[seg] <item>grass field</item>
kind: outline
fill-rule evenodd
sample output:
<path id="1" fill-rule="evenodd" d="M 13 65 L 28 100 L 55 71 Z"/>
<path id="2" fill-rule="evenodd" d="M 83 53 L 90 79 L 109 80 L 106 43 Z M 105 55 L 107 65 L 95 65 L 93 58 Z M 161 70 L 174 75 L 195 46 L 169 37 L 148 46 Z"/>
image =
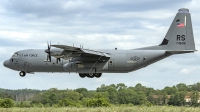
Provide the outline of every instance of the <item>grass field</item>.
<path id="1" fill-rule="evenodd" d="M 91 108 L 74 108 L 76 107 L 68 108 L 70 107 L 66 108 L 6 108 L 0 108 L 0 112 L 200 112 L 200 108 L 188 107 L 178 107 L 162 106 L 154 106 L 150 107 L 142 106 L 134 106 L 132 107 L 107 107 Z"/>

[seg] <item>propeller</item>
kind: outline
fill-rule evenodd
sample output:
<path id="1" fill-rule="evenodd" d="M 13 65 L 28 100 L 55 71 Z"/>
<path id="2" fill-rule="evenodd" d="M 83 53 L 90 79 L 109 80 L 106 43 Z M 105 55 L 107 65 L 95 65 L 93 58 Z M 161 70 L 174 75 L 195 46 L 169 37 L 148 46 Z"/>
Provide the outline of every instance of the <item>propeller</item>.
<path id="1" fill-rule="evenodd" d="M 51 41 L 49 46 L 49 43 L 47 42 L 48 49 L 45 50 L 45 51 L 47 54 L 47 61 L 51 62 Z M 57 58 L 56 61 L 57 65 L 59 61 L 60 63 L 60 58 Z"/>
<path id="2" fill-rule="evenodd" d="M 48 47 L 49 48 L 44 51 L 47 53 L 47 61 L 51 62 L 51 54 L 50 49 L 51 51 L 51 41 L 49 46 L 49 43 L 47 42 Z"/>
<path id="3" fill-rule="evenodd" d="M 60 63 L 60 58 L 58 58 L 56 59 L 57 65 L 59 61 Z"/>

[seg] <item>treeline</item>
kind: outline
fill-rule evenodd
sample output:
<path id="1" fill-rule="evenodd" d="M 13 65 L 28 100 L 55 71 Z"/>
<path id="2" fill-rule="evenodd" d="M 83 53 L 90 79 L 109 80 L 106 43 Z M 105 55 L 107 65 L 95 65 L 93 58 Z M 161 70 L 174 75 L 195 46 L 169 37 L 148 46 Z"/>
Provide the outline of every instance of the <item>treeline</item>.
<path id="1" fill-rule="evenodd" d="M 200 104 L 200 83 L 198 83 L 191 85 L 187 85 L 183 83 L 181 83 L 171 87 L 164 87 L 166 88 L 160 90 L 156 90 L 152 88 L 144 86 L 143 85 L 139 83 L 134 86 L 129 87 L 122 83 L 117 84 L 105 85 L 104 84 L 99 87 L 95 90 L 88 90 L 85 88 L 80 88 L 72 90 L 67 89 L 65 90 L 59 90 L 55 88 L 50 88 L 52 89 L 42 91 L 36 90 L 31 91 L 31 89 L 28 93 L 26 89 L 26 94 L 23 93 L 22 97 L 23 96 L 25 99 L 26 95 L 33 94 L 28 99 L 28 101 L 20 101 L 16 100 L 16 95 L 20 93 L 16 92 L 13 92 L 18 90 L 16 90 L 8 91 L 11 93 L 6 93 L 6 91 L 1 92 L 0 95 L 1 100 L 0 105 L 6 97 L 5 98 L 5 94 L 7 94 L 7 98 L 10 98 L 14 100 L 19 102 L 12 106 L 23 107 L 64 107 L 68 106 L 79 107 L 97 107 L 101 106 L 124 105 L 144 105 L 148 106 L 155 105 L 162 105 L 185 106 L 199 106 Z M 13 98 L 9 96 L 13 96 L 14 94 L 14 98 Z M 1 94 L 4 93 L 4 95 Z"/>
<path id="2" fill-rule="evenodd" d="M 13 90 L 0 88 L 0 98 L 9 98 L 15 101 L 24 101 L 31 100 L 31 99 L 34 95 L 39 93 L 43 91 L 32 89 L 23 89 Z"/>

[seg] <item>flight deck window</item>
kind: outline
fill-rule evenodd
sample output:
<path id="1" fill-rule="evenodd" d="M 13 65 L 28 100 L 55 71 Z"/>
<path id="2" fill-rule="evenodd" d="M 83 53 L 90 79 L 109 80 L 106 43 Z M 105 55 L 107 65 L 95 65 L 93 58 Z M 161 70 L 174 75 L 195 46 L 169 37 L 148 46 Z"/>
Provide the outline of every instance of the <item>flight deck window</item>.
<path id="1" fill-rule="evenodd" d="M 15 55 L 14 53 L 12 57 L 17 57 L 18 55 L 16 52 Z"/>

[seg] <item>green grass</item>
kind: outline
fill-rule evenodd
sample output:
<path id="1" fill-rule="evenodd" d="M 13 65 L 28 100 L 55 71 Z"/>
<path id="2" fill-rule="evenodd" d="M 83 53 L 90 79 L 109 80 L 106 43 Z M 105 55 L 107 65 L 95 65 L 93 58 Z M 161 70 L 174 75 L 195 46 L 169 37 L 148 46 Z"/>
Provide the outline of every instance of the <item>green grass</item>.
<path id="1" fill-rule="evenodd" d="M 73 108 L 68 107 L 64 108 L 52 108 L 54 107 L 46 108 L 6 108 L 0 108 L 0 112 L 200 112 L 200 108 L 188 107 L 179 107 L 161 106 L 154 106 L 150 107 L 142 106 L 135 106 L 131 107 L 106 107 L 90 108 L 82 107 L 84 108 L 79 108 L 71 107 Z"/>

